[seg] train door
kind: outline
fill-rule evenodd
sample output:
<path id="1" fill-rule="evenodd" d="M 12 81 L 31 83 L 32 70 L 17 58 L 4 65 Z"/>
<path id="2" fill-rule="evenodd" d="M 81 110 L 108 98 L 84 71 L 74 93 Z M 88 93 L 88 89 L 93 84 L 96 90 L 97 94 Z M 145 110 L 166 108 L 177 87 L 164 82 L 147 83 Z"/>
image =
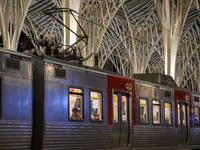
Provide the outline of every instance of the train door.
<path id="1" fill-rule="evenodd" d="M 129 95 L 124 93 L 120 93 L 118 92 L 113 94 L 113 126 L 114 130 L 113 135 L 113 147 L 126 147 L 128 144 L 129 140 L 130 126 L 129 119 L 130 115 L 129 106 Z"/>
<path id="2" fill-rule="evenodd" d="M 187 144 L 188 134 L 188 109 L 187 111 L 188 107 L 187 108 L 188 104 L 184 102 L 178 102 L 178 110 L 177 108 L 178 114 L 178 144 L 180 145 Z"/>

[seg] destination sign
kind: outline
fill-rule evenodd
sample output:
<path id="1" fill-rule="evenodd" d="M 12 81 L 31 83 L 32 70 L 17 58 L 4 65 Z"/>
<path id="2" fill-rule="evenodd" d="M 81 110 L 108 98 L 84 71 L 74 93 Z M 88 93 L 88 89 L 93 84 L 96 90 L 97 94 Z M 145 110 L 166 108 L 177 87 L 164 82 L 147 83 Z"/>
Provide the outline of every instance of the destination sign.
<path id="1" fill-rule="evenodd" d="M 10 57 L 16 59 L 26 61 L 31 61 L 31 58 L 21 56 L 13 54 L 11 54 Z"/>

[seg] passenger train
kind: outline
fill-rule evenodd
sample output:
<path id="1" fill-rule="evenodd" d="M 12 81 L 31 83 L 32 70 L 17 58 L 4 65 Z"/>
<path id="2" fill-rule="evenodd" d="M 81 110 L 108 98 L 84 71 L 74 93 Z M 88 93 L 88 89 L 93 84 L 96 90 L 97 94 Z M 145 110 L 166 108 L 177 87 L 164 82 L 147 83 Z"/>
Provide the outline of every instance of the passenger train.
<path id="1" fill-rule="evenodd" d="M 25 54 L 4 49 L 0 49 L 0 121 L 0 149 L 4 150 L 11 149 L 15 150 L 19 149 L 34 150 L 59 150 L 76 149 L 86 150 L 91 149 L 108 150 L 112 149 L 143 150 L 151 149 L 160 150 L 162 149 L 171 150 L 178 148 L 187 148 L 200 149 L 200 95 L 181 88 L 177 87 L 171 77 L 161 74 L 141 75 L 136 75 L 132 78 L 126 78 L 116 73 L 113 73 L 96 68 L 88 67 L 80 64 L 72 63 L 59 59 L 48 56 L 39 57 L 39 56 Z"/>

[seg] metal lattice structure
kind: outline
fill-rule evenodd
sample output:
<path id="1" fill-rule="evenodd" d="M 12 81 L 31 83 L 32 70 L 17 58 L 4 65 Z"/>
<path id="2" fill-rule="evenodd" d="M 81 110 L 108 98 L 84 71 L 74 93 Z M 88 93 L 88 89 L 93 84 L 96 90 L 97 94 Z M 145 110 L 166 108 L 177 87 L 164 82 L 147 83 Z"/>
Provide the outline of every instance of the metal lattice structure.
<path id="1" fill-rule="evenodd" d="M 112 0 L 82 0 L 80 3 L 80 9 L 78 19 L 80 24 L 88 36 L 87 44 L 83 43 L 78 43 L 77 47 L 84 47 L 81 51 L 82 55 L 86 58 L 92 53 L 99 53 L 99 67 L 103 69 L 107 61 L 111 61 L 117 72 L 125 76 L 130 77 L 136 73 L 165 73 L 173 76 L 178 86 L 185 87 L 193 91 L 200 92 L 200 65 L 199 61 L 200 25 L 200 12 L 199 8 L 200 0 L 193 0 L 189 1 L 181 0 L 177 1 L 173 0 Z M 44 50 L 35 43 L 43 36 L 47 41 L 55 43 L 64 43 L 63 32 L 64 28 L 60 23 L 51 17 L 44 14 L 45 10 L 61 8 L 63 0 L 22 0 L 8 0 L 0 0 L 0 17 L 1 21 L 0 28 L 0 35 L 3 41 L 3 46 L 6 48 L 17 49 L 19 37 L 21 30 L 28 36 L 31 37 L 33 45 L 37 49 Z M 83 64 L 93 66 L 95 61 L 91 58 Z M 57 13 L 55 17 L 60 21 L 63 21 L 63 13 Z M 83 35 L 83 32 L 78 28 L 77 34 Z M 16 12 L 17 15 L 12 15 Z"/>
<path id="2" fill-rule="evenodd" d="M 14 50 L 17 50 L 18 42 L 21 31 L 25 17 L 26 17 L 28 9 L 30 5 L 31 0 L 1 0 L 0 3 L 0 35 L 2 35 L 3 39 L 3 46 L 6 48 Z"/>

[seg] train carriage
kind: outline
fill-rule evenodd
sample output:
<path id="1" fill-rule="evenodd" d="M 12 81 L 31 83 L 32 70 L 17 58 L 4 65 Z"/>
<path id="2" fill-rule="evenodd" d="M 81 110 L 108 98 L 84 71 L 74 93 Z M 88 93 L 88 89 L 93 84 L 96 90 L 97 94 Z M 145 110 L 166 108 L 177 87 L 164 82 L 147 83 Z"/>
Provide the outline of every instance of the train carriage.
<path id="1" fill-rule="evenodd" d="M 189 128 L 188 134 L 190 136 L 188 137 L 188 141 L 191 146 L 192 144 L 194 148 L 200 149 L 200 141 L 199 143 L 200 139 L 200 95 L 196 93 L 192 93 L 191 96 L 191 105 L 192 109 L 191 114 L 192 112 L 191 126 L 193 127 Z"/>
<path id="2" fill-rule="evenodd" d="M 31 145 L 32 127 L 32 64 L 31 57 L 23 54 L 7 50 L 1 49 L 0 52 L 0 110 L 0 149 L 4 150 L 7 149 L 30 149 Z"/>
<path id="3" fill-rule="evenodd" d="M 30 149 L 34 150 L 51 149 L 123 149 L 143 150 L 151 148 L 157 150 L 163 149 L 170 150 L 178 148 L 187 148 L 200 149 L 200 95 L 197 93 L 192 93 L 186 89 L 178 88 L 172 78 L 163 74 L 136 75 L 131 78 L 126 78 L 116 73 L 113 73 L 96 68 L 89 67 L 46 56 L 39 57 L 34 55 L 27 55 L 20 53 L 1 49 L 0 54 L 1 62 L 0 67 L 1 97 L 0 142 L 0 149 Z"/>

